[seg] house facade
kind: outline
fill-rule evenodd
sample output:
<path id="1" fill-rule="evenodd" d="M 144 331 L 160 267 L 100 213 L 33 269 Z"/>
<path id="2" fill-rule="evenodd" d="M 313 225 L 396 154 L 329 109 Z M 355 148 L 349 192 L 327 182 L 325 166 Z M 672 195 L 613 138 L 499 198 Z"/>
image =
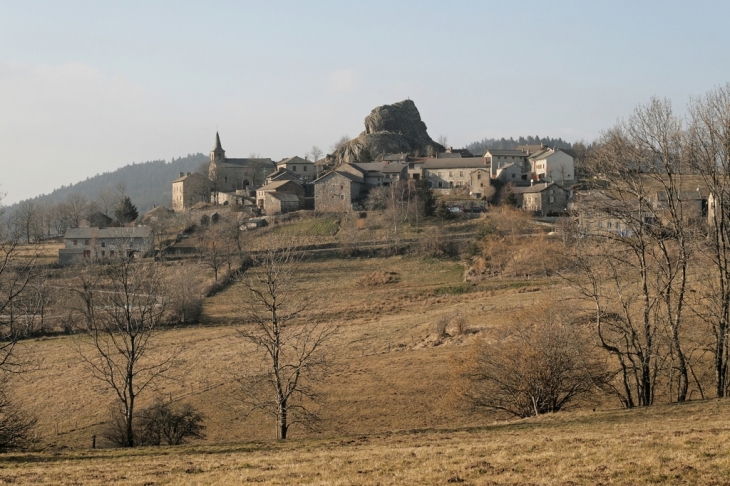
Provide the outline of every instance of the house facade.
<path id="1" fill-rule="evenodd" d="M 491 186 L 491 178 L 489 169 L 485 167 L 481 167 L 473 170 L 470 173 L 470 194 L 476 198 L 480 198 L 485 195 Z"/>
<path id="2" fill-rule="evenodd" d="M 569 195 L 569 191 L 556 183 L 543 183 L 525 187 L 516 187 L 512 190 L 518 198 L 518 203 L 523 210 L 535 213 L 544 216 L 563 213 L 567 211 L 567 207 Z"/>
<path id="3" fill-rule="evenodd" d="M 491 168 L 491 175 L 494 179 L 498 176 L 497 171 L 504 166 L 509 164 L 513 164 L 520 169 L 520 177 L 527 169 L 527 153 L 520 150 L 489 150 L 483 155 L 486 162 Z"/>
<path id="4" fill-rule="evenodd" d="M 427 178 L 430 187 L 436 190 L 442 190 L 461 187 L 468 187 L 471 182 L 470 173 L 476 169 L 481 168 L 486 168 L 485 159 L 481 157 L 474 157 L 470 158 L 435 158 L 429 159 L 422 165 L 423 177 Z"/>
<path id="5" fill-rule="evenodd" d="M 172 209 L 177 212 L 185 211 L 191 208 L 196 204 L 202 202 L 206 203 L 210 201 L 210 193 L 211 183 L 206 177 L 199 173 L 195 172 L 193 173 L 187 172 L 187 174 L 181 172 L 179 177 L 172 182 Z"/>
<path id="6" fill-rule="evenodd" d="M 295 156 L 283 160 L 275 164 L 277 169 L 285 169 L 296 175 L 304 182 L 308 182 L 314 180 L 316 177 L 316 171 L 314 162 L 302 158 L 297 156 Z"/>
<path id="7" fill-rule="evenodd" d="M 352 210 L 352 205 L 361 201 L 366 192 L 366 186 L 363 178 L 348 172 L 340 172 L 334 171 L 326 174 L 314 181 L 314 191 L 315 197 L 314 206 L 316 211 L 323 212 L 348 212 Z"/>
<path id="8" fill-rule="evenodd" d="M 296 209 L 291 209 L 290 202 L 294 200 L 290 197 L 284 205 L 287 211 L 301 209 L 304 205 L 304 189 L 298 181 L 288 180 L 278 180 L 261 187 L 256 192 L 256 203 L 258 208 L 264 210 L 269 215 L 269 210 L 282 212 L 281 205 L 270 198 L 267 198 L 267 194 L 287 194 L 292 195 L 297 198 L 297 205 Z M 267 207 L 267 201 L 274 206 Z"/>
<path id="9" fill-rule="evenodd" d="M 554 182 L 564 185 L 571 184 L 575 181 L 573 157 L 559 149 L 547 148 L 530 156 L 529 161 L 533 178 L 536 180 Z"/>
<path id="10" fill-rule="evenodd" d="M 151 230 L 146 227 L 126 227 L 101 229 L 93 227 L 91 228 L 72 228 L 67 230 L 64 239 L 64 248 L 59 250 L 59 264 L 64 265 L 85 260 L 102 260 L 123 257 L 127 258 L 148 255 L 153 249 L 153 236 Z"/>

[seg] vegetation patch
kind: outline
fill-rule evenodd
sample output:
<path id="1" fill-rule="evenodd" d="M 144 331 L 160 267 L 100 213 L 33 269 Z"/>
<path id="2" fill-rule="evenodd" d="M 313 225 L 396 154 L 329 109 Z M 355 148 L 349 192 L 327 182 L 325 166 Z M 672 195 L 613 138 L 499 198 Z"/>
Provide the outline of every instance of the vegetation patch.
<path id="1" fill-rule="evenodd" d="M 460 295 L 478 290 L 478 288 L 475 284 L 468 282 L 464 282 L 458 284 L 440 287 L 436 288 L 434 291 L 434 295 L 438 296 L 445 295 Z"/>
<path id="2" fill-rule="evenodd" d="M 400 282 L 400 277 L 397 272 L 389 271 L 375 271 L 364 276 L 360 279 L 358 281 L 359 284 L 371 287 L 373 287 L 390 284 L 394 284 Z"/>
<path id="3" fill-rule="evenodd" d="M 338 218 L 330 217 L 316 217 L 312 218 L 303 218 L 288 224 L 282 225 L 279 230 L 283 233 L 293 236 L 332 236 L 336 235 L 340 228 L 339 224 L 340 222 Z"/>

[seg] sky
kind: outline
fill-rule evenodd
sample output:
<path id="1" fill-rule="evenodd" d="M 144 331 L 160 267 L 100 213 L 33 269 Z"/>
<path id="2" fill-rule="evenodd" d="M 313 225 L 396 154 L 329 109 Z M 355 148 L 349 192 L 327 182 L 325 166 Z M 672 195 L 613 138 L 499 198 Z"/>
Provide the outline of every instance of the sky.
<path id="1" fill-rule="evenodd" d="M 131 163 L 210 152 L 218 129 L 228 157 L 245 157 L 256 154 L 276 160 L 308 152 L 314 144 L 326 151 L 342 134 L 354 138 L 364 129 L 363 120 L 374 107 L 410 98 L 415 102 L 432 138 L 444 135 L 455 149 L 480 139 L 528 135 L 590 141 L 653 96 L 670 99 L 681 114 L 690 98 L 730 81 L 730 1 L 617 0 L 545 1 L 402 1 L 398 0 L 340 1 L 74 1 L 0 0 L 0 192 L 7 193 L 2 204 L 11 204 Z"/>

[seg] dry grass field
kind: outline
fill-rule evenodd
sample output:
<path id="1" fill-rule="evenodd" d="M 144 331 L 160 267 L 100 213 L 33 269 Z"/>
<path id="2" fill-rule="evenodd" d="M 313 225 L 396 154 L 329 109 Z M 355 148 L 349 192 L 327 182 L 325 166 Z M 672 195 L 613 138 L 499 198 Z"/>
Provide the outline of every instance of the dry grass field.
<path id="1" fill-rule="evenodd" d="M 284 442 L 264 441 L 211 445 L 123 450 L 68 451 L 4 455 L 0 471 L 0 482 L 7 484 L 115 484 L 160 485 L 244 484 L 371 485 L 464 484 L 480 485 L 685 484 L 721 485 L 730 484 L 730 430 L 726 418 L 730 410 L 730 402 L 716 400 L 678 405 L 663 405 L 641 410 L 564 413 L 532 419 L 477 427 L 433 429 L 294 440 Z"/>
<path id="2" fill-rule="evenodd" d="M 556 282 L 501 281 L 472 284 L 463 283 L 463 268 L 458 262 L 410 257 L 377 258 L 313 260 L 305 263 L 301 271 L 312 302 L 308 317 L 337 323 L 341 327 L 331 348 L 336 359 L 332 372 L 321 388 L 325 399 L 321 411 L 324 420 L 319 431 L 293 428 L 292 437 L 313 437 L 337 434 L 356 434 L 416 428 L 462 426 L 488 419 L 472 416 L 448 403 L 451 360 L 462 352 L 481 328 L 509 323 L 510 311 L 531 305 L 553 291 Z M 157 335 L 160 349 L 180 348 L 180 364 L 172 375 L 141 396 L 142 407 L 156 398 L 190 401 L 207 415 L 208 443 L 270 438 L 274 427 L 269 418 L 261 416 L 246 417 L 237 397 L 236 376 L 258 362 L 252 348 L 237 336 L 235 329 L 244 297 L 239 286 L 235 285 L 205 301 L 201 326 L 169 330 Z M 37 361 L 37 369 L 11 379 L 12 394 L 23 407 L 39 417 L 38 429 L 42 446 L 55 449 L 85 447 L 107 419 L 113 398 L 102 384 L 92 380 L 78 353 L 88 349 L 80 336 L 63 336 L 25 341 L 18 351 Z M 468 332 L 443 339 L 434 335 L 434 325 L 440 318 L 458 316 L 466 317 Z M 386 271 L 397 276 L 391 283 L 367 283 L 374 273 Z"/>

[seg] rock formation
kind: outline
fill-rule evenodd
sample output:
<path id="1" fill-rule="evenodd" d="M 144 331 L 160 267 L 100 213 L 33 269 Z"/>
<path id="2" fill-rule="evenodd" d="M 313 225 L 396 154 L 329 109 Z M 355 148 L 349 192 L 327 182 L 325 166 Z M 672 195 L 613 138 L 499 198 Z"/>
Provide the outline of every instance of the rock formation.
<path id="1" fill-rule="evenodd" d="M 425 123 L 421 119 L 420 114 L 414 103 L 409 99 L 390 105 L 377 106 L 365 119 L 365 130 L 356 138 L 348 142 L 326 158 L 326 165 L 337 166 L 344 163 L 363 162 L 369 162 L 376 159 L 381 155 L 391 153 L 406 153 L 423 156 L 437 152 L 442 152 L 446 149 L 429 137 Z"/>

